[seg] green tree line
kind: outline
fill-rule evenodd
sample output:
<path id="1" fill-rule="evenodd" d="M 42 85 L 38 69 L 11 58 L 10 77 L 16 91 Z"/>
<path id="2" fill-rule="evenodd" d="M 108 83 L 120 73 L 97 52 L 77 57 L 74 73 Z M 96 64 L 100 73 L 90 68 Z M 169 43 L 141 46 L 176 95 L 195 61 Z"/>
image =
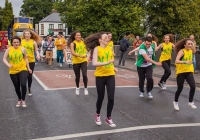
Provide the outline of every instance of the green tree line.
<path id="1" fill-rule="evenodd" d="M 10 23 L 14 16 L 13 14 L 13 10 L 11 2 L 10 2 L 7 0 L 5 0 L 5 4 L 4 8 L 0 7 L 0 30 L 7 30 L 8 27 Z"/>
<path id="2" fill-rule="evenodd" d="M 200 30 L 200 0 L 192 0 L 188 1 L 184 0 L 146 0 L 148 1 L 140 0 L 77 0 L 45 0 L 41 1 L 37 0 L 34 1 L 30 0 L 23 0 L 24 4 L 22 5 L 20 15 L 33 16 L 37 24 L 43 18 L 49 14 L 50 14 L 52 9 L 56 9 L 61 15 L 61 20 L 74 30 L 78 30 L 82 31 L 83 35 L 86 36 L 92 33 L 104 30 L 105 31 L 109 31 L 113 33 L 114 40 L 117 40 L 120 35 L 127 32 L 135 35 L 139 35 L 144 36 L 148 31 L 160 38 L 160 42 L 163 35 L 170 33 L 177 35 L 178 39 L 186 37 L 193 33 L 198 41 L 199 40 Z"/>

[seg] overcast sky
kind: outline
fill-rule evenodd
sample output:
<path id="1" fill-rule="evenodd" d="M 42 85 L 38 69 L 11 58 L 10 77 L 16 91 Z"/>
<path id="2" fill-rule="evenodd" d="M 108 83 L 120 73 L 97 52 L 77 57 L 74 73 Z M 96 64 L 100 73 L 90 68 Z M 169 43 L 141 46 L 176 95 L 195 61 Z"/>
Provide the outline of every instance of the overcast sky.
<path id="1" fill-rule="evenodd" d="M 13 13 L 15 16 L 19 16 L 19 13 L 21 8 L 20 8 L 23 3 L 22 1 L 24 0 L 7 0 L 12 3 L 13 9 Z M 0 6 L 3 7 L 5 6 L 5 0 L 0 0 Z"/>

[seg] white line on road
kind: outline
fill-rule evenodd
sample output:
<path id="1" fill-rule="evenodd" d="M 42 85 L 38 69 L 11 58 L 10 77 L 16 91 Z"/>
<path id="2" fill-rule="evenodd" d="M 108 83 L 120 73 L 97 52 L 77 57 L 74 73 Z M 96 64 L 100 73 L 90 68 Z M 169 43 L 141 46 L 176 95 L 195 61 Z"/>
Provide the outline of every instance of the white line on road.
<path id="1" fill-rule="evenodd" d="M 66 87 L 62 88 L 49 88 L 47 87 L 43 84 L 40 83 L 42 81 L 39 82 L 41 85 L 44 89 L 44 90 L 60 90 L 70 89 L 74 89 L 77 87 L 68 87 L 64 88 Z M 138 86 L 117 86 L 114 88 L 138 88 Z M 175 87 L 178 85 L 169 85 L 166 87 Z M 88 86 L 88 88 L 96 88 L 96 86 Z M 82 86 L 80 86 L 80 88 L 85 88 Z M 158 87 L 158 85 L 153 86 L 156 87 Z M 45 89 L 44 86 L 45 86 L 47 88 Z"/>
<path id="2" fill-rule="evenodd" d="M 114 133 L 126 132 L 130 131 L 141 130 L 148 129 L 165 128 L 169 128 L 186 127 L 191 127 L 200 126 L 200 123 L 188 123 L 184 124 L 168 124 L 156 125 L 140 126 L 124 128 L 118 129 L 106 130 L 90 132 L 79 133 L 73 134 L 65 135 L 50 137 L 34 139 L 31 140 L 59 140 L 73 138 L 84 137 L 89 136 L 100 135 Z"/>
<path id="3" fill-rule="evenodd" d="M 43 83 L 33 72 L 33 76 L 44 89 L 45 90 L 49 90 L 49 88 L 44 84 Z"/>

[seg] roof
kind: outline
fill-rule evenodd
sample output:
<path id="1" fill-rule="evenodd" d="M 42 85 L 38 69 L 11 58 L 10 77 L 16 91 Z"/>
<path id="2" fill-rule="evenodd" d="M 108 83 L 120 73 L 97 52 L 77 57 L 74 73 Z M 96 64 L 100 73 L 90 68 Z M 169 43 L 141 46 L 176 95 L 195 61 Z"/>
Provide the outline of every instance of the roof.
<path id="1" fill-rule="evenodd" d="M 54 11 L 52 13 L 43 19 L 39 21 L 39 23 L 48 22 L 58 23 L 62 23 L 61 19 L 60 14 Z"/>

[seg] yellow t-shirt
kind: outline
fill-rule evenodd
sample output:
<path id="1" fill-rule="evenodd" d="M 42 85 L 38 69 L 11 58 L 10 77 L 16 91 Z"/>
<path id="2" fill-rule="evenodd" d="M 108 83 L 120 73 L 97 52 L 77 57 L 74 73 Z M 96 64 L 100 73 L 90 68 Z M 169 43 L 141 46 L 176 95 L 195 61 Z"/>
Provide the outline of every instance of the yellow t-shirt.
<path id="1" fill-rule="evenodd" d="M 114 50 L 114 46 L 113 41 L 111 41 L 106 45 L 108 46 L 112 49 L 110 50 Z"/>
<path id="2" fill-rule="evenodd" d="M 22 51 L 22 46 L 19 46 L 16 50 L 15 48 L 11 46 L 10 48 L 9 46 L 8 58 L 9 56 L 9 62 L 12 66 L 13 67 L 9 68 L 9 74 L 16 74 L 20 72 L 25 70 L 26 72 L 27 70 L 26 63 L 24 57 L 24 55 Z"/>
<path id="3" fill-rule="evenodd" d="M 163 46 L 159 61 L 162 62 L 168 60 L 172 59 L 171 58 L 172 50 L 173 46 L 172 43 L 169 42 L 168 44 L 164 43 L 162 43 L 162 47 Z"/>
<path id="4" fill-rule="evenodd" d="M 54 45 L 57 47 L 57 50 L 63 50 L 63 46 L 66 46 L 66 40 L 63 38 L 59 39 L 55 39 Z"/>
<path id="5" fill-rule="evenodd" d="M 21 43 L 21 47 L 22 45 L 26 50 L 29 63 L 34 62 L 35 62 L 35 57 L 34 52 L 35 50 L 34 45 L 34 41 L 35 40 L 31 39 L 28 41 L 27 42 L 24 38 Z"/>
<path id="6" fill-rule="evenodd" d="M 193 64 L 176 64 L 176 75 L 181 74 L 179 73 L 194 72 L 194 69 Z M 182 49 L 182 51 L 184 52 L 184 56 L 180 59 L 183 61 L 192 61 L 192 50 L 190 50 Z"/>
<path id="7" fill-rule="evenodd" d="M 96 77 L 109 76 L 115 75 L 114 66 L 114 65 L 115 64 L 111 63 L 103 66 L 97 66 L 94 74 Z M 107 62 L 113 59 L 114 59 L 114 57 L 113 52 L 109 46 L 106 46 L 106 48 L 103 48 L 99 46 L 97 46 L 98 50 L 98 62 Z"/>
<path id="8" fill-rule="evenodd" d="M 83 56 L 87 56 L 87 50 L 85 45 L 83 41 L 78 42 L 78 41 L 77 42 L 76 40 L 72 42 L 75 44 L 75 50 L 74 48 L 75 53 L 80 55 Z M 87 57 L 85 58 L 78 57 L 74 56 L 72 56 L 72 60 L 73 64 L 77 64 L 81 63 L 86 62 L 88 61 Z"/>

